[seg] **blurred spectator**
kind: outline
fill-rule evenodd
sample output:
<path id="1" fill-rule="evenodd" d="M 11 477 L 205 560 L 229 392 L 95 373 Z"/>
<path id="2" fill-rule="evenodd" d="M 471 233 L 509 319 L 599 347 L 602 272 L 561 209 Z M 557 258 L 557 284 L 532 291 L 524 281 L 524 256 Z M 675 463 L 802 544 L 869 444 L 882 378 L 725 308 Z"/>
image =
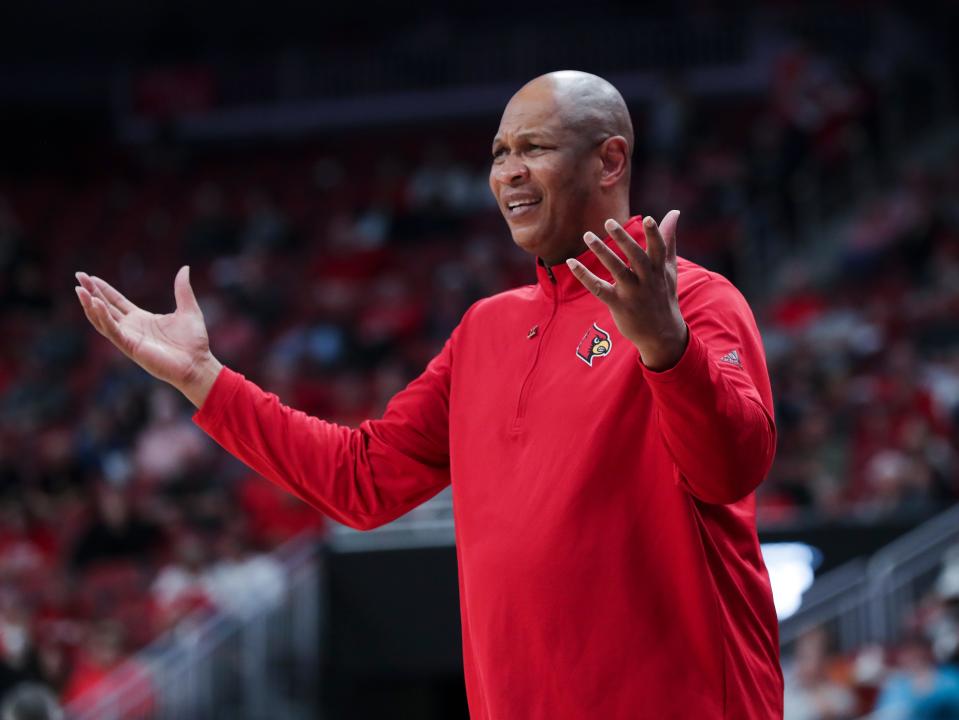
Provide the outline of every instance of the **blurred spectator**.
<path id="1" fill-rule="evenodd" d="M 428 146 L 423 163 L 410 176 L 408 189 L 411 208 L 416 211 L 470 211 L 478 206 L 477 184 L 469 168 L 452 160 L 447 145 L 436 143 Z M 485 183 L 481 190 L 484 198 L 486 193 Z"/>
<path id="2" fill-rule="evenodd" d="M 34 641 L 31 615 L 23 598 L 14 592 L 6 591 L 0 598 L 0 698 L 12 688 L 22 682 L 42 680 L 41 669 L 39 665 Z"/>
<path id="3" fill-rule="evenodd" d="M 195 617 L 197 613 L 207 612 L 215 609 L 215 602 L 205 583 L 206 557 L 206 550 L 200 537 L 190 534 L 179 537 L 174 548 L 175 558 L 160 570 L 151 587 L 151 591 L 157 615 L 158 629 L 163 631 L 172 630 L 182 630 L 181 623 L 185 618 Z"/>
<path id="4" fill-rule="evenodd" d="M 81 713 L 84 708 L 93 709 L 123 686 L 138 699 L 138 703 L 118 715 L 122 718 L 133 718 L 147 715 L 152 704 L 151 682 L 148 671 L 133 659 L 125 659 L 125 634 L 121 625 L 112 621 L 102 621 L 93 626 L 79 654 L 64 695 L 66 703 L 82 698 Z"/>
<path id="5" fill-rule="evenodd" d="M 22 501 L 15 498 L 10 498 L 0 502 L 0 574 L 15 574 L 40 572 L 49 567 L 55 559 L 57 550 L 55 538 L 49 528 L 39 523 L 32 522 Z"/>
<path id="6" fill-rule="evenodd" d="M 959 546 L 954 546 L 945 553 L 943 565 L 928 598 L 920 607 L 922 629 L 927 640 L 931 643 L 932 653 L 937 662 L 959 669 Z"/>
<path id="7" fill-rule="evenodd" d="M 150 416 L 148 422 L 139 435 L 134 454 L 134 467 L 138 478 L 144 482 L 164 484 L 181 476 L 197 465 L 208 446 L 203 435 L 191 421 L 189 416 L 180 412 L 183 400 L 171 387 L 158 385 L 152 391 L 150 397 Z"/>
<path id="8" fill-rule="evenodd" d="M 72 553 L 72 567 L 82 570 L 101 562 L 127 560 L 136 563 L 152 557 L 159 547 L 162 537 L 155 525 L 141 518 L 131 506 L 127 491 L 101 483 L 96 494 L 96 519 L 78 539 Z"/>
<path id="9" fill-rule="evenodd" d="M 207 181 L 197 187 L 193 196 L 194 217 L 192 226 L 188 231 L 186 245 L 188 256 L 200 259 L 208 259 L 221 255 L 230 255 L 236 250 L 237 244 L 236 224 L 230 217 L 227 211 L 223 190 L 214 182 Z"/>
<path id="10" fill-rule="evenodd" d="M 876 720 L 917 720 L 959 717 L 959 669 L 949 666 L 936 666 L 930 647 L 925 638 L 915 635 L 906 639 L 899 647 L 896 668 L 889 676 L 883 685 L 876 706 Z"/>
<path id="11" fill-rule="evenodd" d="M 5 695 L 0 706 L 0 720 L 63 720 L 64 715 L 55 695 L 50 688 L 34 683 L 23 683 Z"/>
<path id="12" fill-rule="evenodd" d="M 238 525 L 226 530 L 217 541 L 217 560 L 211 564 L 205 574 L 205 585 L 218 606 L 229 614 L 241 619 L 251 618 L 260 611 L 276 606 L 286 591 L 286 578 L 278 561 L 270 555 L 253 551 L 250 547 L 244 530 Z"/>
<path id="13" fill-rule="evenodd" d="M 829 676 L 831 658 L 827 651 L 828 637 L 822 629 L 816 629 L 806 633 L 799 640 L 790 665 L 784 669 L 786 678 L 784 720 L 841 720 L 853 718 L 856 710 L 856 698 L 849 688 Z"/>
<path id="14" fill-rule="evenodd" d="M 290 230 L 288 221 L 267 193 L 261 190 L 256 190 L 249 193 L 246 199 L 246 222 L 240 231 L 240 246 L 245 253 L 256 253 L 281 249 L 290 242 Z"/>
<path id="15" fill-rule="evenodd" d="M 648 126 L 644 138 L 650 154 L 666 160 L 674 166 L 678 166 L 688 148 L 688 137 L 692 115 L 691 108 L 691 100 L 680 77 L 672 74 L 665 78 L 661 88 L 657 95 L 657 102 L 652 104 Z"/>

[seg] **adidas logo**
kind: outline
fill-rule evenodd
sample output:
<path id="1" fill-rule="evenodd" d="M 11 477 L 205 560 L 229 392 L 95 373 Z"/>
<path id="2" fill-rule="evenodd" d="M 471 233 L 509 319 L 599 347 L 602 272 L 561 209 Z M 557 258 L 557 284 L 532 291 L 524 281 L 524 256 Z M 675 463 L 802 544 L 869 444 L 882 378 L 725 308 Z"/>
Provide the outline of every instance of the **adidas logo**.
<path id="1" fill-rule="evenodd" d="M 742 363 L 737 350 L 732 350 L 720 358 L 720 362 L 723 362 L 740 367 L 742 367 Z"/>

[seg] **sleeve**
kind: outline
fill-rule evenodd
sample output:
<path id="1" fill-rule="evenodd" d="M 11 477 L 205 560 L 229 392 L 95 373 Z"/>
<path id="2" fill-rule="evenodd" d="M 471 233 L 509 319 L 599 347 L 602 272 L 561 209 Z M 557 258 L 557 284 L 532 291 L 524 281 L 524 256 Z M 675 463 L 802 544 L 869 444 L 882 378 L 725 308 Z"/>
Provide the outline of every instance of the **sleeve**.
<path id="1" fill-rule="evenodd" d="M 223 368 L 202 407 L 194 414 L 194 422 L 220 445 L 259 474 L 338 521 L 357 529 L 370 529 L 393 520 L 436 494 L 449 484 L 448 413 L 452 350 L 452 338 L 419 377 L 391 400 L 381 420 L 367 420 L 356 429 L 329 423 L 283 405 L 275 395 L 267 393 L 231 369 Z"/>
<path id="2" fill-rule="evenodd" d="M 675 367 L 657 373 L 642 366 L 652 393 L 660 427 L 667 447 L 680 473 L 680 481 L 692 495 L 704 502 L 719 504 L 735 502 L 752 492 L 766 476 L 772 463 L 776 442 L 772 397 L 761 339 L 751 311 L 742 295 L 725 278 L 713 277 L 691 291 L 680 305 L 689 329 L 689 342 L 683 355 Z"/>

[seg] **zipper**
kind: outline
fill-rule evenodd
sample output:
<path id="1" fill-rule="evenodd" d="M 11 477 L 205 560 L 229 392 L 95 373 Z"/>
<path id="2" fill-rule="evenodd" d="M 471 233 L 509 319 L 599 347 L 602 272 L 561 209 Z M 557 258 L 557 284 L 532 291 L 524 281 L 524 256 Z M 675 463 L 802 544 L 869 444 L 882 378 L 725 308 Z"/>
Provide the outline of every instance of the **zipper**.
<path id="1" fill-rule="evenodd" d="M 512 431 L 518 431 L 521 427 L 525 415 L 528 396 L 532 385 L 532 380 L 547 341 L 552 322 L 557 312 L 559 303 L 558 289 L 555 277 L 549 266 L 544 265 L 547 275 L 553 287 L 553 301 L 551 311 L 548 319 L 538 327 L 539 340 L 532 364 L 521 386 L 516 412 L 511 427 Z"/>

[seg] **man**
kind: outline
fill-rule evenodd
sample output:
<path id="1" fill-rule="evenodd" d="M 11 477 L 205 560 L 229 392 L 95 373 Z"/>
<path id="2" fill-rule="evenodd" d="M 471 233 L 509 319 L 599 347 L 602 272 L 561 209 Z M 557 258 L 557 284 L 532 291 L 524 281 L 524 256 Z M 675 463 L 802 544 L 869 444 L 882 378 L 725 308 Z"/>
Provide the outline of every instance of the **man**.
<path id="1" fill-rule="evenodd" d="M 775 612 L 756 534 L 752 492 L 768 471 L 775 445 L 771 395 L 760 338 L 746 301 L 726 280 L 676 256 L 676 210 L 658 226 L 651 218 L 630 220 L 628 203 L 632 126 L 621 96 L 606 80 L 566 70 L 534 79 L 509 100 L 494 140 L 490 185 L 517 245 L 537 257 L 538 283 L 476 302 L 422 375 L 392 399 L 383 417 L 349 430 L 294 411 L 214 360 L 202 319 L 184 267 L 175 278 L 176 313 L 158 316 L 139 309 L 102 280 L 78 273 L 80 302 L 95 327 L 152 374 L 177 386 L 199 409 L 194 420 L 224 447 L 262 474 L 344 524 L 369 529 L 399 516 L 453 483 L 466 685 L 472 717 L 478 720 L 781 718 L 782 688 Z"/>

